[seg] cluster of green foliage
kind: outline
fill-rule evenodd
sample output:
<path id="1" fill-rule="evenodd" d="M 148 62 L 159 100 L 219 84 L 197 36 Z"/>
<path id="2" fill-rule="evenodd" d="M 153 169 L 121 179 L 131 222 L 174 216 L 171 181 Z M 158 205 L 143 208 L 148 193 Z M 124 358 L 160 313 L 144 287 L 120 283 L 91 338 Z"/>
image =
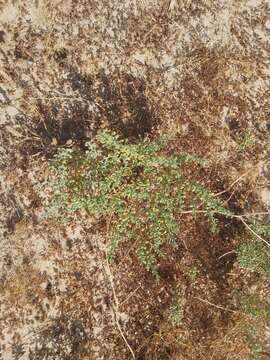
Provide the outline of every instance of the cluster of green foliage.
<path id="1" fill-rule="evenodd" d="M 175 294 L 171 303 L 169 307 L 169 311 L 168 316 L 169 321 L 174 325 L 180 325 L 182 322 L 184 315 L 184 303 L 185 303 L 183 291 L 184 290 L 179 287 L 177 287 Z"/>
<path id="2" fill-rule="evenodd" d="M 243 132 L 239 138 L 238 147 L 239 145 L 239 151 L 244 152 L 247 150 L 253 149 L 252 148 L 256 143 L 256 139 L 253 134 L 251 130 L 249 129 Z"/>
<path id="3" fill-rule="evenodd" d="M 198 267 L 195 264 L 191 266 L 189 270 L 188 270 L 186 274 L 187 274 L 191 281 L 194 283 L 198 277 L 200 273 L 200 271 Z"/>
<path id="4" fill-rule="evenodd" d="M 258 322 L 267 318 L 268 315 L 270 315 L 270 304 L 266 302 L 261 300 L 258 296 L 254 295 L 250 295 L 242 300 L 242 308 L 245 314 L 247 314 L 251 320 Z"/>
<path id="5" fill-rule="evenodd" d="M 246 335 L 246 340 L 249 347 L 253 355 L 254 359 L 257 359 L 260 355 L 263 352 L 264 348 L 259 339 L 260 338 L 259 334 L 260 330 L 264 323 L 269 317 L 270 313 L 270 304 L 267 302 L 261 300 L 258 296 L 254 295 L 250 295 L 242 301 L 242 309 L 243 313 L 247 316 L 247 323 L 245 327 Z"/>
<path id="6" fill-rule="evenodd" d="M 158 259 L 165 256 L 164 245 L 177 246 L 177 238 L 179 233 L 178 218 L 183 211 L 190 211 L 195 214 L 197 210 L 204 212 L 208 219 L 212 229 L 215 230 L 217 225 L 216 213 L 230 214 L 218 199 L 200 183 L 185 175 L 183 169 L 183 164 L 194 163 L 200 166 L 204 166 L 206 162 L 197 156 L 183 153 L 167 155 L 164 150 L 169 137 L 164 135 L 152 141 L 148 137 L 132 144 L 107 130 L 100 130 L 94 139 L 86 143 L 86 149 L 60 148 L 52 163 L 49 184 L 53 194 L 50 208 L 53 212 L 63 216 L 82 210 L 97 218 L 105 218 L 110 234 L 110 245 L 109 254 L 112 259 L 119 247 L 120 242 L 128 241 L 135 251 L 142 264 L 151 272 L 156 273 L 156 264 Z"/>
<path id="7" fill-rule="evenodd" d="M 263 274 L 266 278 L 270 280 L 270 251 L 268 246 L 252 233 L 251 234 L 252 236 L 245 242 L 240 245 L 237 250 L 238 261 L 240 266 L 249 270 Z M 270 236 L 270 224 L 261 224 L 257 222 L 251 225 L 252 230 L 258 235 L 262 237 Z"/>

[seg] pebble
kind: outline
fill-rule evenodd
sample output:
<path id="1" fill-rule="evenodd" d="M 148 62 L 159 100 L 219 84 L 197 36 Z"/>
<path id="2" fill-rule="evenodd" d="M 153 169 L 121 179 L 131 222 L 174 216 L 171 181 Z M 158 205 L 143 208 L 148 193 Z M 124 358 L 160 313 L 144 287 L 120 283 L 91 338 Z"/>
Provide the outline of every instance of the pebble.
<path id="1" fill-rule="evenodd" d="M 263 190 L 262 188 L 261 195 L 261 199 L 263 204 L 266 208 L 270 208 L 270 189 L 266 188 L 264 188 Z"/>

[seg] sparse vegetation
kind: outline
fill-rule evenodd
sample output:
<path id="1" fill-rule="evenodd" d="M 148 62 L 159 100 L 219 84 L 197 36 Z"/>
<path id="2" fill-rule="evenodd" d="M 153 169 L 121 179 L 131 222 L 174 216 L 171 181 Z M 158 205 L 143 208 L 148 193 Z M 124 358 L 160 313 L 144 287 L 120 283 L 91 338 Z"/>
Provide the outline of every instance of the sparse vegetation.
<path id="1" fill-rule="evenodd" d="M 53 192 L 51 207 L 49 213 L 67 214 L 80 210 L 84 210 L 91 215 L 97 217 L 104 217 L 107 222 L 110 233 L 110 245 L 109 256 L 113 258 L 121 242 L 130 241 L 131 246 L 135 247 L 136 254 L 146 269 L 156 274 L 155 270 L 157 259 L 165 256 L 163 249 L 165 243 L 176 248 L 179 230 L 177 224 L 177 217 L 186 211 L 191 211 L 195 216 L 196 210 L 204 211 L 214 232 L 217 226 L 216 213 L 231 214 L 213 194 L 197 181 L 187 177 L 180 167 L 188 163 L 194 163 L 200 166 L 205 165 L 205 161 L 195 155 L 185 154 L 179 154 L 167 155 L 162 152 L 168 140 L 168 136 L 161 136 L 153 142 L 147 138 L 132 144 L 113 133 L 103 130 L 97 133 L 96 139 L 86 143 L 86 151 L 61 148 L 52 163 L 52 174 L 48 184 Z"/>
<path id="2" fill-rule="evenodd" d="M 252 233 L 249 233 L 249 240 L 242 242 L 239 246 L 237 250 L 238 260 L 240 266 L 249 270 L 257 272 L 263 274 L 266 278 L 270 280 L 270 254 L 269 247 Z M 251 225 L 252 230 L 259 236 L 269 236 L 270 232 L 270 228 L 269 224 L 261 224 L 257 222 Z"/>
<path id="3" fill-rule="evenodd" d="M 195 282 L 200 272 L 199 268 L 195 265 L 192 265 L 188 271 L 187 270 L 187 274 L 193 283 L 194 282 Z"/>
<path id="4" fill-rule="evenodd" d="M 249 129 L 247 130 L 245 130 L 241 135 L 239 139 L 239 151 L 244 152 L 251 149 L 256 143 L 256 139 L 253 134 L 251 130 Z"/>
<path id="5" fill-rule="evenodd" d="M 184 311 L 184 304 L 185 300 L 184 299 L 184 295 L 181 290 L 180 288 L 177 288 L 171 304 L 170 303 L 168 317 L 170 322 L 174 325 L 180 325 L 183 319 Z"/>
<path id="6" fill-rule="evenodd" d="M 270 314 L 270 307 L 269 303 L 261 300 L 258 296 L 254 295 L 250 295 L 243 300 L 242 307 L 244 313 L 247 317 L 247 320 L 245 324 L 245 331 L 246 335 L 245 338 L 254 358 L 254 359 L 258 359 L 261 353 L 265 350 L 263 345 L 260 341 L 260 332 L 262 328 L 267 320 Z"/>
<path id="7" fill-rule="evenodd" d="M 238 249 L 238 259 L 240 266 L 241 266 L 250 270 L 259 272 L 263 270 L 262 266 L 264 265 L 264 259 L 265 255 L 263 250 L 264 250 L 260 243 L 257 241 L 255 242 L 249 242 L 241 244 Z"/>
<path id="8" fill-rule="evenodd" d="M 114 133 L 104 130 L 97 132 L 96 138 L 86 144 L 86 151 L 69 148 L 60 148 L 51 165 L 52 173 L 45 185 L 50 187 L 53 195 L 48 214 L 61 214 L 65 217 L 73 212 L 83 210 L 96 218 L 105 217 L 110 236 L 109 258 L 113 259 L 121 242 L 129 241 L 135 249 L 136 254 L 147 270 L 157 275 L 156 268 L 157 260 L 166 256 L 163 249 L 165 244 L 174 247 L 178 246 L 177 240 L 179 232 L 177 224 L 177 218 L 189 211 L 195 216 L 198 211 L 204 213 L 208 218 L 212 231 L 216 231 L 217 225 L 216 213 L 228 216 L 233 216 L 213 194 L 197 181 L 187 176 L 181 168 L 184 164 L 193 163 L 199 166 L 204 166 L 206 162 L 195 155 L 185 154 L 176 154 L 168 155 L 164 154 L 164 148 L 170 137 L 166 135 L 152 141 L 148 138 L 131 144 Z M 238 257 L 240 266 L 269 275 L 269 253 L 264 244 L 254 234 L 261 236 L 269 234 L 269 225 L 264 225 L 257 222 L 252 224 L 251 228 L 254 232 L 252 241 L 241 244 L 238 249 Z M 190 276 L 194 280 L 197 274 L 194 269 Z"/>
<path id="9" fill-rule="evenodd" d="M 1 338 L 0 359 L 41 360 L 88 360 L 92 359 L 123 360 L 243 360 L 266 360 L 270 354 L 269 331 L 270 267 L 269 76 L 269 5 L 267 0 L 223 1 L 162 0 L 158 1 L 116 0 L 101 1 L 4 0 L 0 6 L 0 241 Z"/>

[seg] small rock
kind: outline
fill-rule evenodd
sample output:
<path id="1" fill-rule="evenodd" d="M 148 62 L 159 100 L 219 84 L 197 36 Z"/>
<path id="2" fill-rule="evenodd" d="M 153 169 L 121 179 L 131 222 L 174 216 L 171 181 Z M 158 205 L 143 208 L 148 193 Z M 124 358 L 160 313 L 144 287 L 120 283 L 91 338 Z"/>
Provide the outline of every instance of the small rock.
<path id="1" fill-rule="evenodd" d="M 262 188 L 261 195 L 261 199 L 263 204 L 266 208 L 270 208 L 270 190 L 268 188 L 264 188 L 263 190 Z"/>
<path id="2" fill-rule="evenodd" d="M 57 144 L 58 143 L 56 138 L 54 137 L 51 142 L 51 145 L 56 146 Z"/>
<path id="3" fill-rule="evenodd" d="M 188 135 L 189 131 L 189 124 L 187 123 L 185 123 L 181 125 L 182 134 L 184 135 Z"/>

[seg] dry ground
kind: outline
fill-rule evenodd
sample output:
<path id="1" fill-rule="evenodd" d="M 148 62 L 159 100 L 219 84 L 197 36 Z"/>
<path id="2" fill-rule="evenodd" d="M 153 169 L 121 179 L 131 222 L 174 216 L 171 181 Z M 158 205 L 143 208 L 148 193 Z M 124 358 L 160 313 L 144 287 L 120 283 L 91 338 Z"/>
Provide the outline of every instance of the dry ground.
<path id="1" fill-rule="evenodd" d="M 73 360 L 132 359 L 132 351 L 136 359 L 213 360 L 233 359 L 250 360 L 256 352 L 258 359 L 268 359 L 270 355 L 270 320 L 268 315 L 254 325 L 241 307 L 242 299 L 255 297 L 256 304 L 267 302 L 270 294 L 269 282 L 263 275 L 240 268 L 234 249 L 248 235 L 239 221 L 226 221 L 222 219 L 219 233 L 213 236 L 202 219 L 185 218 L 178 223 L 183 228 L 178 252 L 159 265 L 160 281 L 156 282 L 153 277 L 142 269 L 127 249 L 123 248 L 117 262 L 108 266 L 104 256 L 106 241 L 88 217 L 78 214 L 70 224 L 42 218 L 47 198 L 36 189 L 36 184 L 44 179 L 49 161 L 59 145 L 81 145 L 101 127 L 109 127 L 132 139 L 146 135 L 153 136 L 165 131 L 172 131 L 176 138 L 171 145 L 174 150 L 195 152 L 209 159 L 210 166 L 205 170 L 194 174 L 215 192 L 223 192 L 222 197 L 235 212 L 266 211 L 270 205 L 270 173 L 269 36 L 270 30 L 268 0 L 109 0 L 105 1 L 89 0 L 0 0 L 0 247 L 0 359 Z M 183 318 L 180 324 L 171 323 L 169 310 L 175 300 L 177 287 Z M 251 326 L 255 327 L 257 343 L 250 339 Z"/>

